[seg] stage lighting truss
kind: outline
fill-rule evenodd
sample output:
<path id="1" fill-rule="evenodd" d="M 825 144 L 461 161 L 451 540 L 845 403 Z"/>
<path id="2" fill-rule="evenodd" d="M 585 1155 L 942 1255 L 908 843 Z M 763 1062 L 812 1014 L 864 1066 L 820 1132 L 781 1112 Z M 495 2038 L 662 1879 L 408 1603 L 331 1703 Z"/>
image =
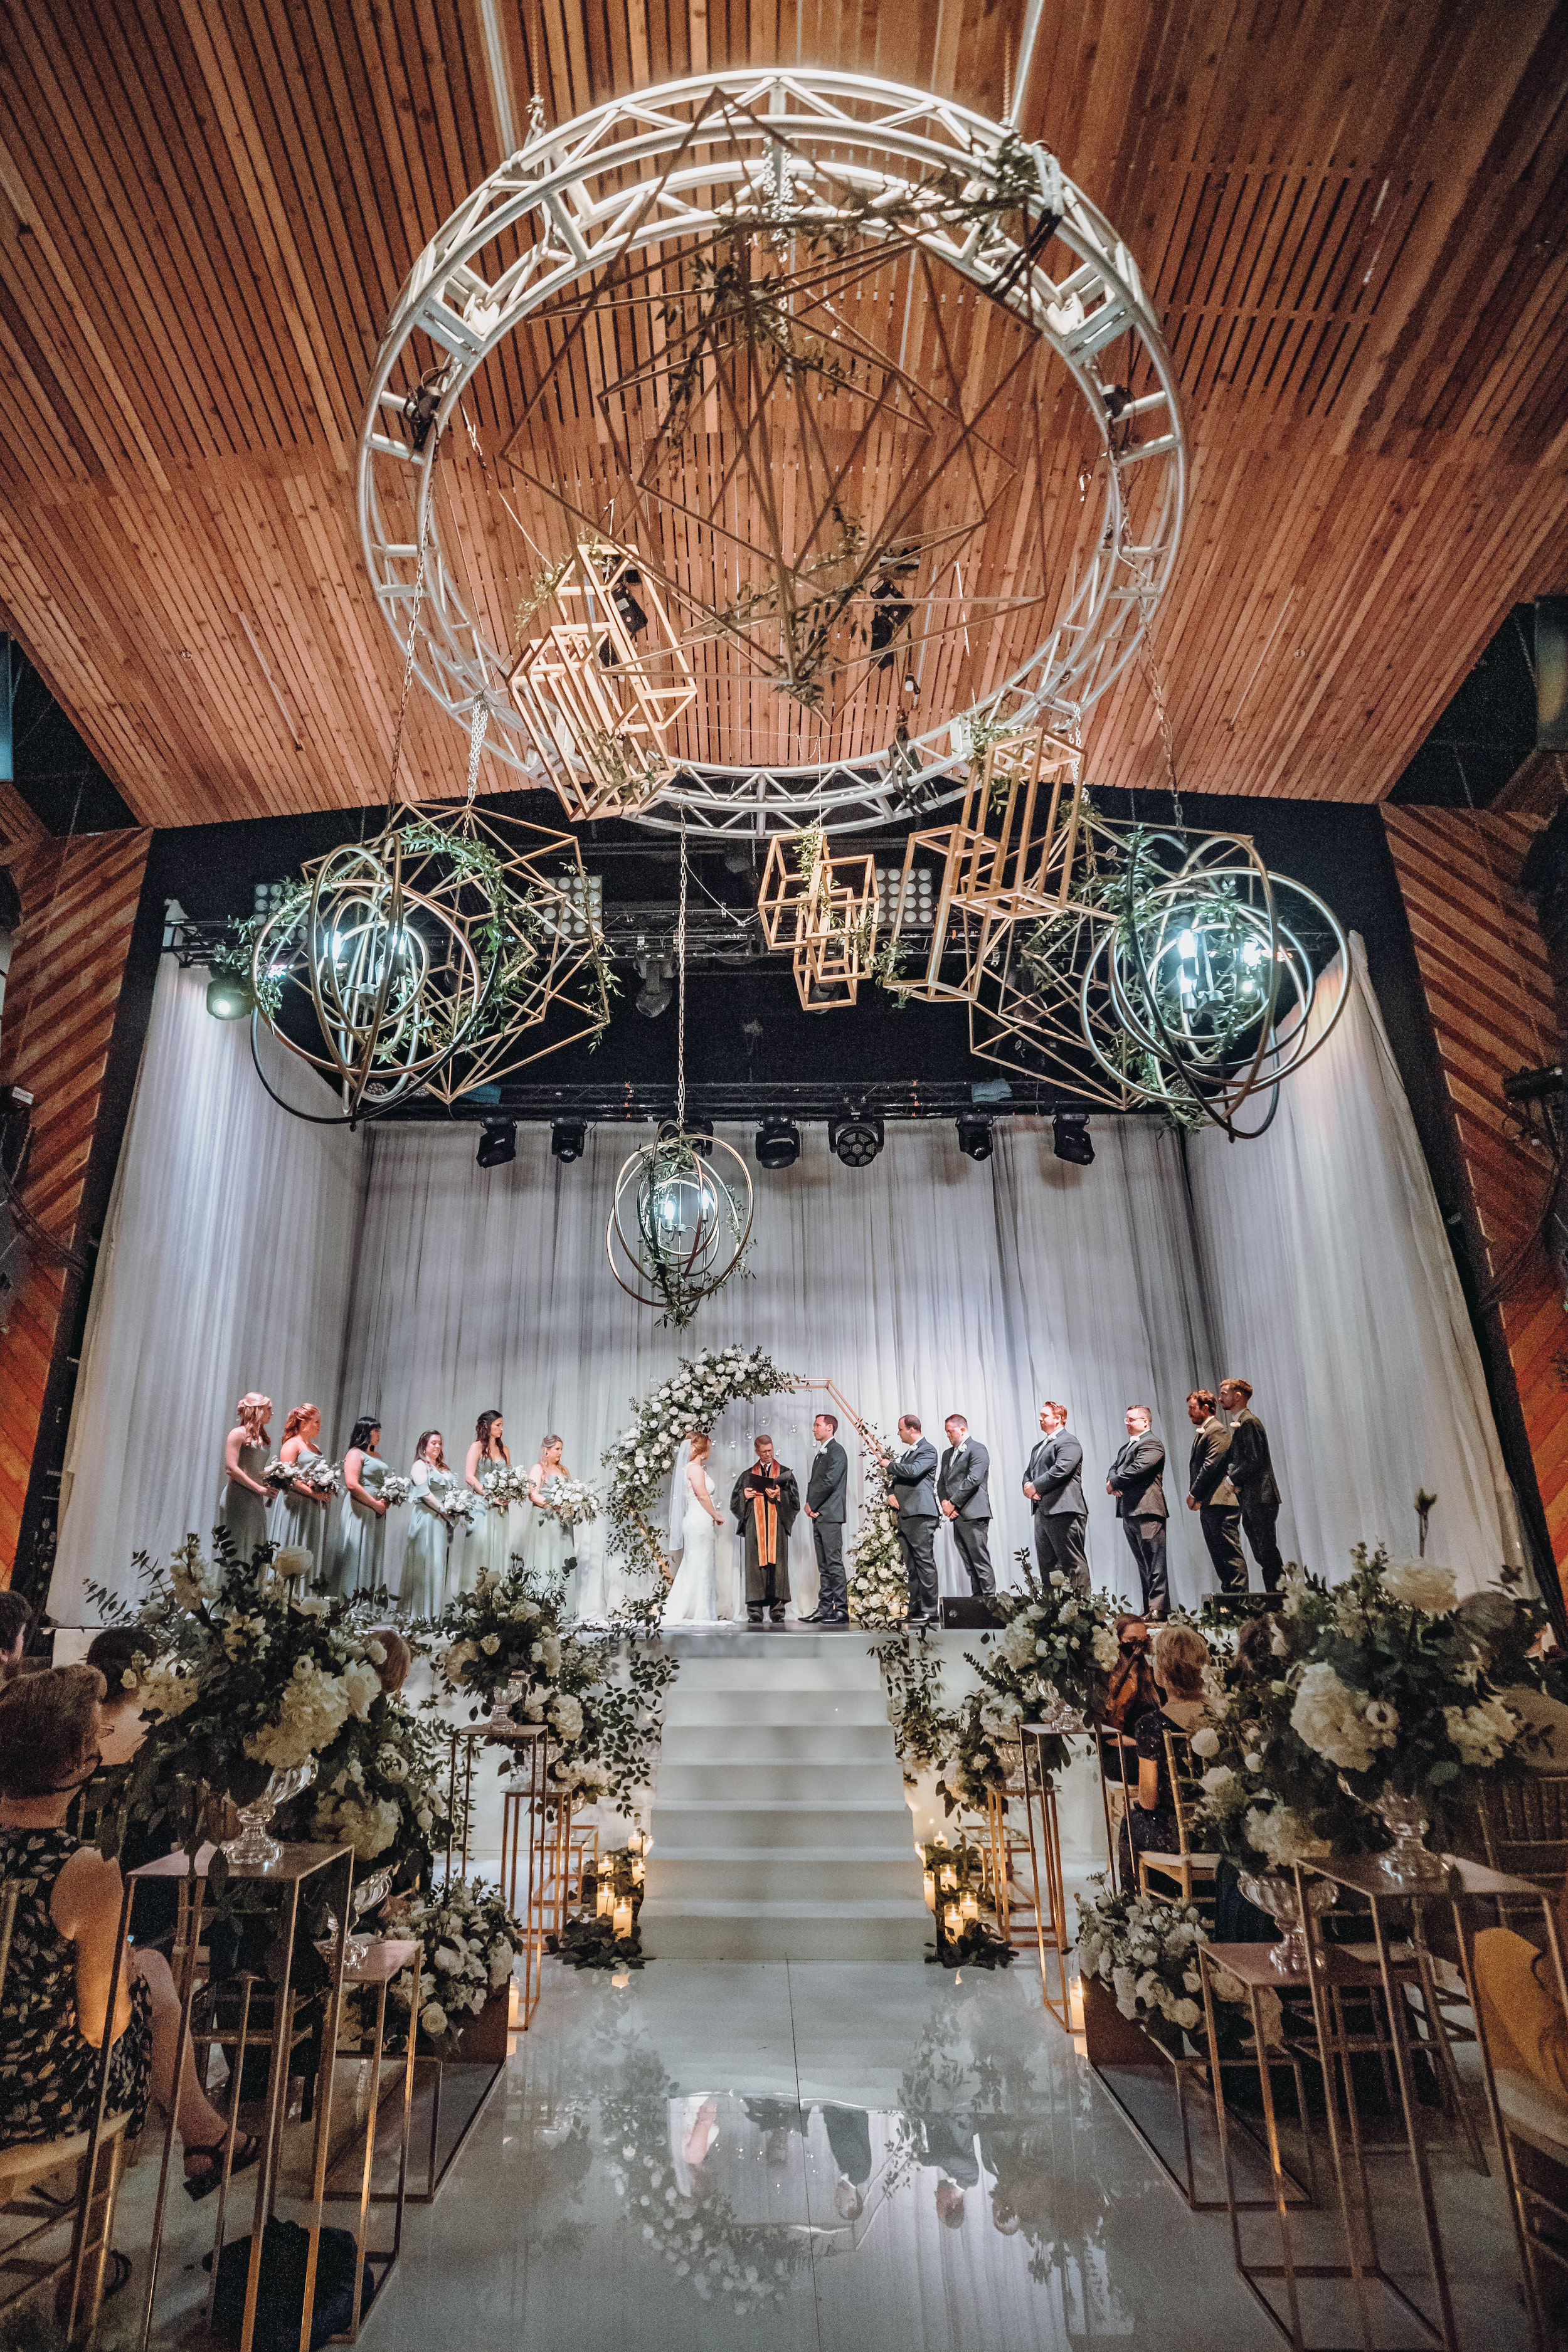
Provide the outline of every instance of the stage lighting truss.
<path id="1" fill-rule="evenodd" d="M 767 947 L 789 952 L 800 1002 L 805 1011 L 820 1012 L 855 1004 L 860 982 L 873 960 L 879 915 L 879 890 L 874 859 L 868 856 L 832 857 L 823 830 L 815 825 L 792 839 L 776 835 L 771 842 L 759 891 L 758 912 Z"/>
<path id="2" fill-rule="evenodd" d="M 395 634 L 407 628 L 419 550 L 429 531 L 428 584 L 415 626 L 418 675 L 442 708 L 464 721 L 484 706 L 499 758 L 558 789 L 574 816 L 614 803 L 650 824 L 743 835 L 865 828 L 892 818 L 913 773 L 927 809 L 963 793 L 976 741 L 1035 721 L 1068 732 L 1131 661 L 1166 587 L 1181 534 L 1186 461 L 1174 375 L 1135 265 L 1118 235 L 1044 148 L 954 102 L 855 74 L 781 67 L 711 73 L 617 98 L 528 142 L 460 204 L 419 257 L 397 299 L 374 364 L 356 461 L 360 532 L 375 597 Z M 519 646 L 517 613 L 537 610 L 541 531 L 548 572 L 585 582 L 605 495 L 652 641 L 669 617 L 660 688 L 676 688 L 679 651 L 703 644 L 696 703 L 626 721 L 622 692 L 650 663 L 577 613 Z M 591 507 L 543 422 L 586 401 L 598 433 Z M 952 280 L 1008 345 L 977 383 L 950 332 Z M 1021 505 L 1030 512 L 1031 576 L 997 594 L 986 533 Z M 899 325 L 877 341 L 860 292 L 891 285 L 922 360 L 906 368 Z M 1075 460 L 1084 498 L 1071 509 L 1049 487 Z M 919 677 L 926 731 L 913 736 L 902 682 Z M 629 673 L 618 682 L 590 671 L 607 641 Z M 1058 362 L 1082 406 L 1056 400 Z M 451 456 L 437 510 L 437 452 Z"/>
<path id="3" fill-rule="evenodd" d="M 632 547 L 595 540 L 578 542 L 566 567 L 546 574 L 541 584 L 542 633 L 524 645 L 506 676 L 510 697 L 542 762 L 570 816 L 579 822 L 607 814 L 634 816 L 670 784 L 676 772 L 669 748 L 676 722 L 697 698 L 692 672 L 659 594 Z"/>

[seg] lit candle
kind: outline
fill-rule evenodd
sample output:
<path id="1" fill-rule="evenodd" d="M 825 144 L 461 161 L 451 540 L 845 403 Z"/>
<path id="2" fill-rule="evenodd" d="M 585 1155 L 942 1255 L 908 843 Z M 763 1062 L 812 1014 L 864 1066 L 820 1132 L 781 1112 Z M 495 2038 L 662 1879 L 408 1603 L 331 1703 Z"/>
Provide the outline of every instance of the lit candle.
<path id="1" fill-rule="evenodd" d="M 598 1885 L 596 1897 L 596 1916 L 603 1917 L 610 1915 L 614 1902 L 614 1890 L 608 1880 L 601 1880 Z"/>
<path id="2" fill-rule="evenodd" d="M 950 1938 L 956 1939 L 960 1932 L 961 1917 L 959 1907 L 956 1904 L 950 1904 L 946 1908 L 943 1915 L 944 1927 Z"/>
<path id="3" fill-rule="evenodd" d="M 944 1890 L 956 1887 L 957 1882 L 956 1870 L 951 1865 L 945 1865 L 940 1874 L 940 1883 Z"/>
<path id="4" fill-rule="evenodd" d="M 965 1923 L 976 1921 L 978 1916 L 978 1902 L 973 1891 L 970 1890 L 963 1895 L 960 1906 L 961 1916 Z"/>
<path id="5" fill-rule="evenodd" d="M 923 1892 L 926 1907 L 934 1912 L 936 1908 L 937 1895 L 936 1877 L 933 1872 L 927 1870 L 923 1874 Z"/>
<path id="6" fill-rule="evenodd" d="M 632 1931 L 632 1907 L 629 1898 L 616 1905 L 613 1913 L 613 1934 L 617 1940 L 629 1937 Z"/>

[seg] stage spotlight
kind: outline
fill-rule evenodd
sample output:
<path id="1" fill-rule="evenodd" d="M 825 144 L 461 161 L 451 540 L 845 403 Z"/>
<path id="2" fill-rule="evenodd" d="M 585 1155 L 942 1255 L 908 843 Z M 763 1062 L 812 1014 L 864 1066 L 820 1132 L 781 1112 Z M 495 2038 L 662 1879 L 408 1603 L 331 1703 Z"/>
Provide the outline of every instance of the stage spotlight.
<path id="1" fill-rule="evenodd" d="M 959 1146 L 965 1155 L 976 1161 L 987 1160 L 992 1155 L 993 1148 L 992 1122 L 990 1118 L 970 1113 L 959 1115 L 956 1123 Z"/>
<path id="2" fill-rule="evenodd" d="M 556 1119 L 552 1126 L 552 1153 L 559 1161 L 569 1163 L 581 1160 L 585 1150 L 586 1126 L 583 1119 Z"/>
<path id="3" fill-rule="evenodd" d="M 213 1017 L 225 1021 L 245 1018 L 253 1010 L 255 1001 L 250 989 L 248 972 L 233 967 L 213 965 L 205 997 L 206 1009 Z"/>
<path id="4" fill-rule="evenodd" d="M 482 1124 L 480 1139 L 476 1157 L 478 1167 L 488 1170 L 514 1160 L 516 1154 L 516 1122 L 510 1119 L 486 1119 Z"/>
<path id="5" fill-rule="evenodd" d="M 792 1120 L 782 1118 L 763 1120 L 759 1128 L 755 1146 L 755 1155 L 760 1166 L 772 1171 L 782 1170 L 794 1164 L 798 1159 L 800 1148 L 799 1129 Z"/>
<path id="6" fill-rule="evenodd" d="M 1058 1111 L 1053 1116 L 1053 1146 L 1056 1158 L 1081 1167 L 1092 1164 L 1095 1157 L 1093 1141 L 1088 1131 L 1088 1113 L 1080 1111 Z"/>
<path id="7" fill-rule="evenodd" d="M 829 1124 L 829 1146 L 843 1165 L 851 1168 L 862 1168 L 869 1165 L 883 1149 L 884 1127 L 882 1118 L 851 1110 L 841 1122 Z"/>
<path id="8" fill-rule="evenodd" d="M 668 958 L 641 956 L 637 959 L 637 966 L 644 982 L 634 1001 L 635 1011 L 648 1018 L 656 1018 L 667 1011 L 674 997 L 670 983 L 672 967 Z"/>

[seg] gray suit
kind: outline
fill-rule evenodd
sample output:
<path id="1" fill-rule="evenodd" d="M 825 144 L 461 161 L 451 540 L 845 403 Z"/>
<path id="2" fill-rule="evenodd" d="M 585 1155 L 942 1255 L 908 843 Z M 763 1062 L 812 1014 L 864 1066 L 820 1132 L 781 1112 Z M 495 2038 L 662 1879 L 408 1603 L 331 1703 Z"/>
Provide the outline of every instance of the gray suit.
<path id="1" fill-rule="evenodd" d="M 819 1619 L 847 1620 L 847 1584 L 842 1554 L 848 1465 L 846 1449 L 834 1437 L 820 1448 L 811 1464 L 805 1499 L 810 1511 L 814 1545 L 819 1573 Z"/>
<path id="2" fill-rule="evenodd" d="M 1231 1432 L 1213 1414 L 1195 1430 L 1190 1460 L 1189 1492 L 1199 1507 L 1200 1527 L 1222 1591 L 1247 1591 L 1247 1573 L 1239 1537 L 1240 1512 L 1237 1494 L 1227 1474 Z"/>
<path id="3" fill-rule="evenodd" d="M 1143 1613 L 1150 1620 L 1163 1620 L 1169 1612 L 1168 1576 L 1166 1557 L 1167 1506 L 1163 1486 L 1164 1447 L 1150 1432 L 1126 1439 L 1108 1473 L 1108 1481 L 1139 1573 Z"/>
<path id="4" fill-rule="evenodd" d="M 989 1454 L 983 1443 L 967 1435 L 960 1445 L 943 1452 L 937 1484 L 938 1499 L 952 1503 L 956 1515 L 949 1523 L 968 1573 L 973 1593 L 987 1595 L 994 1592 L 994 1579 L 987 1548 L 991 1509 L 988 1484 Z"/>
<path id="5" fill-rule="evenodd" d="M 1058 1570 L 1080 1595 L 1088 1596 L 1091 1589 L 1085 1546 L 1087 1507 L 1081 1485 L 1082 1446 L 1064 1424 L 1048 1436 L 1042 1436 L 1031 1454 L 1025 1483 L 1036 1488 L 1033 1515 L 1037 1558 L 1042 1582 Z"/>
<path id="6" fill-rule="evenodd" d="M 898 1531 L 909 1587 L 909 1618 L 934 1618 L 937 1609 L 937 1585 L 934 1554 L 935 1523 L 940 1516 L 934 1486 L 938 1459 L 935 1446 L 922 1435 L 905 1454 L 893 1457 L 889 1475 L 889 1489 L 898 1505 Z"/>

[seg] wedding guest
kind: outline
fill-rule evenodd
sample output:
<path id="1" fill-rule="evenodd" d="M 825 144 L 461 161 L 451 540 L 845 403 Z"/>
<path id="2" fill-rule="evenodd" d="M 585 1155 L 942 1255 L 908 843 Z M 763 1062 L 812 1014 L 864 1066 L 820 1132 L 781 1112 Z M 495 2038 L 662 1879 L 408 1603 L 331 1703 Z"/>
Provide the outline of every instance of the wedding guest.
<path id="1" fill-rule="evenodd" d="M 480 1412 L 476 1423 L 476 1438 L 468 1449 L 464 1474 L 468 1486 L 480 1497 L 481 1507 L 477 1524 L 466 1542 L 458 1580 L 459 1591 L 471 1590 L 481 1567 L 499 1576 L 507 1573 L 510 1555 L 509 1507 L 505 1501 L 491 1502 L 482 1482 L 485 1472 L 510 1467 L 510 1454 L 504 1440 L 503 1416 L 498 1408 Z"/>
<path id="2" fill-rule="evenodd" d="M 1244 1379 L 1234 1377 L 1220 1381 L 1218 1403 L 1230 1421 L 1229 1478 L 1237 1498 L 1241 1525 L 1262 1574 L 1265 1591 L 1277 1591 L 1284 1566 L 1276 1537 L 1276 1525 L 1282 1499 L 1273 1473 L 1267 1429 L 1251 1408 L 1252 1385 Z"/>
<path id="3" fill-rule="evenodd" d="M 108 2113 L 129 2112 L 131 2137 L 140 2136 L 150 2094 L 174 2111 L 183 2143 L 186 2194 L 201 2200 L 219 2185 L 225 2125 L 199 2087 L 189 2043 L 174 2083 L 181 2005 L 163 1954 L 137 1948 L 126 1955 L 111 2018 L 109 2004 L 122 1895 L 121 1866 L 79 1843 L 64 1824 L 73 1800 L 100 1767 L 100 1721 L 105 1678 L 96 1667 L 77 1665 L 26 1676 L 0 1691 L 0 1878 L 22 1884 L 0 2012 L 0 2142 L 34 2144 L 88 2131 L 95 2111 L 100 2055 L 106 2036 L 110 2043 Z M 233 2169 L 244 2170 L 260 2157 L 260 2139 L 244 2134 L 237 2141 Z M 129 2262 L 115 2256 L 116 2285 L 130 2276 Z"/>
<path id="4" fill-rule="evenodd" d="M 1128 1435 L 1107 1475 L 1107 1492 L 1115 1497 L 1116 1508 L 1138 1571 L 1143 1616 L 1163 1622 L 1169 1613 L 1166 1538 L 1168 1512 L 1162 1481 L 1165 1456 L 1163 1443 L 1152 1433 L 1152 1411 L 1145 1405 L 1128 1406 L 1124 1418 Z"/>
<path id="5" fill-rule="evenodd" d="M 324 1514 L 332 1496 L 310 1486 L 300 1477 L 280 1494 L 276 1538 L 280 1548 L 288 1546 L 308 1550 L 318 1564 L 324 1550 L 324 1541 L 330 1524 Z M 317 1444 L 321 1424 L 321 1412 L 314 1403 L 305 1402 L 290 1410 L 286 1418 L 279 1459 L 289 1466 L 302 1472 L 325 1460 Z"/>
<path id="6" fill-rule="evenodd" d="M 389 1467 L 379 1455 L 380 1424 L 373 1416 L 362 1415 L 354 1423 L 343 1466 L 344 1492 L 340 1500 L 326 1579 L 330 1589 L 345 1597 L 375 1591 L 384 1586 L 385 1517 L 388 1506 L 381 1491 Z"/>
<path id="7" fill-rule="evenodd" d="M 1086 1552 L 1087 1506 L 1081 1486 L 1082 1446 L 1067 1427 L 1067 1408 L 1058 1401 L 1045 1401 L 1038 1414 L 1042 1437 L 1032 1451 L 1022 1490 L 1032 1505 L 1037 1559 L 1042 1583 L 1054 1572 L 1060 1572 L 1078 1593 L 1087 1598 L 1091 1589 Z"/>
<path id="8" fill-rule="evenodd" d="M 1099 1718 L 1098 1743 L 1101 1772 L 1108 1794 L 1111 1840 L 1117 1839 L 1126 1801 L 1126 1786 L 1137 1779 L 1137 1751 L 1131 1727 L 1141 1714 L 1160 1703 L 1150 1663 L 1151 1638 L 1146 1622 L 1137 1614 L 1122 1614 L 1113 1621 L 1119 1654 L 1109 1675 L 1107 1696 Z"/>
<path id="9" fill-rule="evenodd" d="M 226 1479 L 219 1499 L 219 1523 L 226 1528 L 238 1559 L 249 1562 L 257 1547 L 268 1540 L 267 1511 L 272 1494 L 260 1476 L 268 1456 L 268 1426 L 273 1407 L 270 1400 L 258 1391 L 248 1391 L 238 1401 L 236 1423 L 226 1434 L 225 1454 Z"/>
<path id="10" fill-rule="evenodd" d="M 1485 1928 L 1476 1937 L 1474 1949 L 1477 2000 L 1494 2071 L 1520 2075 L 1540 2085 L 1558 2106 L 1568 2105 L 1568 2016 L 1564 2013 L 1550 1954 L 1507 1927 Z M 1557 1933 L 1563 1950 L 1568 1953 L 1568 1885 L 1566 1882 L 1557 1899 Z"/>
<path id="11" fill-rule="evenodd" d="M 574 1540 L 572 1530 L 562 1519 L 554 1505 L 572 1475 L 563 1461 L 563 1440 L 553 1433 L 542 1439 L 538 1458 L 526 1474 L 530 1507 L 523 1555 L 526 1567 L 546 1579 L 563 1579 L 570 1559 L 574 1559 Z"/>
<path id="12" fill-rule="evenodd" d="M 1182 1623 L 1159 1625 L 1153 1637 L 1152 1668 L 1157 1698 L 1128 1723 L 1138 1759 L 1137 1782 L 1129 1784 L 1129 1801 L 1122 1826 L 1122 1863 L 1128 1885 L 1133 1883 L 1132 1853 L 1176 1852 L 1179 1840 L 1163 1735 L 1168 1727 L 1188 1735 L 1199 1727 L 1206 1713 L 1203 1675 L 1210 1658 L 1207 1644 L 1194 1628 Z"/>
<path id="13" fill-rule="evenodd" d="M 829 1412 L 818 1412 L 812 1423 L 815 1444 L 804 1507 L 811 1527 L 819 1579 L 818 1610 L 800 1622 L 846 1629 L 849 1623 L 843 1545 L 848 1467 L 847 1450 L 837 1439 L 837 1416 Z"/>
<path id="14" fill-rule="evenodd" d="M 21 1673 L 27 1642 L 34 1621 L 33 1606 L 20 1594 L 7 1590 L 0 1592 L 0 1687 Z"/>
<path id="15" fill-rule="evenodd" d="M 433 1619 L 446 1607 L 452 1523 L 442 1506 L 457 1490 L 457 1477 L 447 1463 L 440 1431 L 427 1429 L 420 1437 L 410 1473 L 409 1522 L 403 1553 L 398 1591 L 399 1613 L 405 1617 Z"/>
<path id="16" fill-rule="evenodd" d="M 1199 1514 L 1201 1530 L 1222 1591 L 1247 1591 L 1248 1576 L 1239 1540 L 1239 1507 L 1228 1474 L 1229 1431 L 1215 1413 L 1215 1392 L 1202 1389 L 1188 1394 L 1187 1410 L 1195 1433 L 1190 1457 L 1187 1508 Z"/>
<path id="17" fill-rule="evenodd" d="M 920 1417 L 907 1412 L 898 1418 L 898 1435 L 904 1451 L 891 1458 L 889 1473 L 889 1504 L 898 1513 L 898 1535 L 908 1583 L 907 1625 L 936 1625 L 940 1617 L 934 1555 L 935 1533 L 940 1516 L 934 1486 L 939 1456 L 933 1444 L 924 1438 Z"/>
<path id="18" fill-rule="evenodd" d="M 970 1436 L 966 1417 L 953 1412 L 943 1424 L 948 1441 L 939 1469 L 936 1492 L 961 1555 L 974 1596 L 994 1594 L 994 1580 L 988 1548 L 991 1507 L 988 1485 L 989 1452 L 980 1441 Z"/>

